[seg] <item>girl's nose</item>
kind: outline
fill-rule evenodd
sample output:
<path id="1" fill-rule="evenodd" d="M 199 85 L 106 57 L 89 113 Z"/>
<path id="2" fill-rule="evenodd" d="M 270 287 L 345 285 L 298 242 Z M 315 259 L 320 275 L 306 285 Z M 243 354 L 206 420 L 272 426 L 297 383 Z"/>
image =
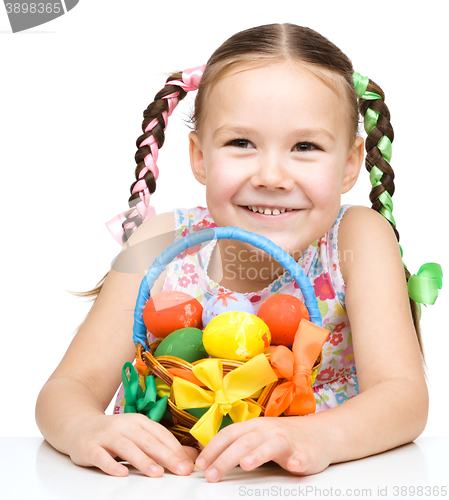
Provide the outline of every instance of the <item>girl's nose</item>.
<path id="1" fill-rule="evenodd" d="M 265 188 L 271 190 L 289 191 L 293 188 L 294 182 L 283 164 L 284 163 L 282 159 L 277 157 L 270 157 L 260 158 L 257 168 L 251 180 L 252 186 L 255 188 Z"/>

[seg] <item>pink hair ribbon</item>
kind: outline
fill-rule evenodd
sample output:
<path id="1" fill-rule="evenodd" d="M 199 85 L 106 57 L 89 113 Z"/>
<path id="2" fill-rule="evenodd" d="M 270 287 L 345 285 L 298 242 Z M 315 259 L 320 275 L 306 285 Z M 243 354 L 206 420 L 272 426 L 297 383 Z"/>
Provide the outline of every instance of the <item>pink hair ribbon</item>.
<path id="1" fill-rule="evenodd" d="M 206 66 L 207 65 L 203 65 L 184 70 L 182 74 L 182 81 L 176 80 L 171 80 L 164 85 L 176 85 L 182 88 L 187 92 L 197 90 Z"/>
<path id="2" fill-rule="evenodd" d="M 151 153 L 147 154 L 144 159 L 145 167 L 140 171 L 138 180 L 132 189 L 132 194 L 138 193 L 141 201 L 136 204 L 133 210 L 129 213 L 128 218 L 132 218 L 138 215 L 143 222 L 156 214 L 154 207 L 149 204 L 150 198 L 150 193 L 146 184 L 144 177 L 148 171 L 151 171 L 156 181 L 159 176 L 159 170 L 157 164 L 158 154 L 159 148 L 153 135 L 149 135 L 138 147 L 149 146 Z M 197 90 L 203 74 L 206 64 L 196 67 L 184 70 L 182 74 L 182 81 L 176 80 L 169 81 L 165 85 L 175 85 L 180 87 L 187 92 Z M 122 237 L 126 229 L 136 230 L 137 226 L 133 221 L 123 226 L 123 224 L 126 219 L 125 212 L 119 214 L 105 224 L 107 228 L 115 240 L 121 245 L 123 245 Z M 168 111 L 164 111 L 162 114 L 164 125 L 163 131 L 167 129 L 168 118 L 173 112 L 178 103 L 179 91 L 163 97 L 168 103 Z M 153 128 L 159 124 L 158 118 L 154 118 L 145 129 L 145 133 L 150 132 Z"/>

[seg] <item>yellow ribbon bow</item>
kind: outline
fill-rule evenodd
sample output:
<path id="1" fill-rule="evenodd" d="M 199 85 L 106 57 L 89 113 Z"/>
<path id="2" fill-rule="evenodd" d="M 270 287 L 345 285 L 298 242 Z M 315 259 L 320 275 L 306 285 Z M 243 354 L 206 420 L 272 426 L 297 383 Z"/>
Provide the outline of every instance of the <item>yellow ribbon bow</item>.
<path id="1" fill-rule="evenodd" d="M 258 416 L 262 410 L 260 406 L 250 401 L 243 401 L 265 386 L 276 381 L 277 377 L 264 354 L 260 354 L 227 374 L 223 378 L 223 368 L 220 359 L 211 358 L 196 364 L 192 370 L 195 376 L 211 390 L 207 390 L 179 377 L 174 377 L 172 389 L 176 404 L 179 409 L 201 408 L 210 407 L 208 411 L 204 414 L 192 428 L 189 432 L 204 446 L 212 439 L 219 429 L 224 415 L 228 414 L 233 422 L 242 422 Z"/>

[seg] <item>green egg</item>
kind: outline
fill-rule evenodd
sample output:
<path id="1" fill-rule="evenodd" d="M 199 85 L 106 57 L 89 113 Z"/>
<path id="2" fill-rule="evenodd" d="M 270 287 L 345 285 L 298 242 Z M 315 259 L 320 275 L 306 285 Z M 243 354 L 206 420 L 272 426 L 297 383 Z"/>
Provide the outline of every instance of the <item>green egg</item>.
<path id="1" fill-rule="evenodd" d="M 164 355 L 174 356 L 191 363 L 195 361 L 209 357 L 204 348 L 202 340 L 203 332 L 197 328 L 188 327 L 177 330 L 173 332 L 163 339 L 157 348 L 154 355 L 156 357 Z"/>

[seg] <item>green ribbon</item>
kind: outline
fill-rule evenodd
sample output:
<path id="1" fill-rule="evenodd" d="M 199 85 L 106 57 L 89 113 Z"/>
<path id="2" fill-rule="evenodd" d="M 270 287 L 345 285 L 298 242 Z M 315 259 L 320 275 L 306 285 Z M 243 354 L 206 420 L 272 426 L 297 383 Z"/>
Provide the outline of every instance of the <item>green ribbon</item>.
<path id="1" fill-rule="evenodd" d="M 439 291 L 442 287 L 442 279 L 443 275 L 441 266 L 436 263 L 427 263 L 421 266 L 417 274 L 409 277 L 408 284 L 409 297 L 417 303 L 428 305 L 433 305 L 437 299 Z"/>
<path id="2" fill-rule="evenodd" d="M 365 130 L 368 135 L 374 128 L 377 124 L 378 119 L 380 114 L 379 112 L 370 108 L 368 108 L 365 114 L 364 123 Z"/>
<path id="3" fill-rule="evenodd" d="M 381 99 L 381 95 L 366 91 L 370 79 L 359 74 L 361 73 L 353 72 L 353 81 L 356 92 L 359 98 L 367 100 Z M 386 190 L 377 197 L 383 206 L 379 211 L 395 228 L 396 223 L 392 213 L 393 209 L 393 202 L 390 194 Z M 383 158 L 389 163 L 392 156 L 392 144 L 389 138 L 385 134 L 377 144 L 377 146 Z M 365 114 L 365 131 L 369 134 L 377 124 L 379 116 L 379 112 L 368 108 Z M 382 184 L 381 179 L 384 173 L 376 166 L 372 166 L 370 173 L 370 179 L 372 188 Z"/>
<path id="4" fill-rule="evenodd" d="M 380 139 L 380 140 L 377 145 L 383 157 L 388 163 L 391 161 L 392 153 L 392 144 L 389 138 L 385 135 Z"/>
<path id="5" fill-rule="evenodd" d="M 408 283 L 408 289 L 410 298 L 418 304 L 419 312 L 421 316 L 421 309 L 420 304 L 429 305 L 433 305 L 438 297 L 438 290 L 442 288 L 442 269 L 440 265 L 435 263 L 428 263 L 421 266 L 417 275 L 410 276 Z M 353 81 L 356 93 L 359 98 L 366 100 L 371 100 L 382 99 L 382 97 L 376 93 L 367 91 L 367 87 L 369 83 L 369 78 L 364 76 L 357 72 L 353 72 Z M 379 211 L 395 228 L 396 223 L 392 213 L 393 209 L 393 202 L 390 194 L 386 190 L 377 197 L 383 206 Z M 364 121 L 365 132 L 368 134 L 376 127 L 379 117 L 379 112 L 368 108 L 365 114 Z M 383 158 L 389 163 L 392 156 L 392 143 L 385 134 L 379 141 L 377 146 L 381 153 Z M 384 173 L 376 166 L 372 166 L 370 173 L 370 181 L 373 188 L 382 184 L 381 179 Z M 401 245 L 399 246 L 402 258 L 403 254 Z"/>
<path id="6" fill-rule="evenodd" d="M 157 400 L 157 391 L 154 377 L 150 374 L 145 380 L 145 390 L 143 390 L 139 382 L 139 376 L 137 371 L 132 363 L 128 362 L 123 365 L 122 372 L 122 381 L 124 389 L 125 404 L 124 409 L 124 413 L 142 413 L 155 422 L 159 422 L 164 414 L 166 409 L 168 396 Z M 129 378 L 126 370 L 129 369 Z"/>
<path id="7" fill-rule="evenodd" d="M 363 76 L 357 72 L 353 72 L 353 81 L 356 92 L 358 97 L 367 100 L 372 100 L 381 99 L 381 96 L 375 93 L 366 90 L 369 83 L 369 78 Z"/>

